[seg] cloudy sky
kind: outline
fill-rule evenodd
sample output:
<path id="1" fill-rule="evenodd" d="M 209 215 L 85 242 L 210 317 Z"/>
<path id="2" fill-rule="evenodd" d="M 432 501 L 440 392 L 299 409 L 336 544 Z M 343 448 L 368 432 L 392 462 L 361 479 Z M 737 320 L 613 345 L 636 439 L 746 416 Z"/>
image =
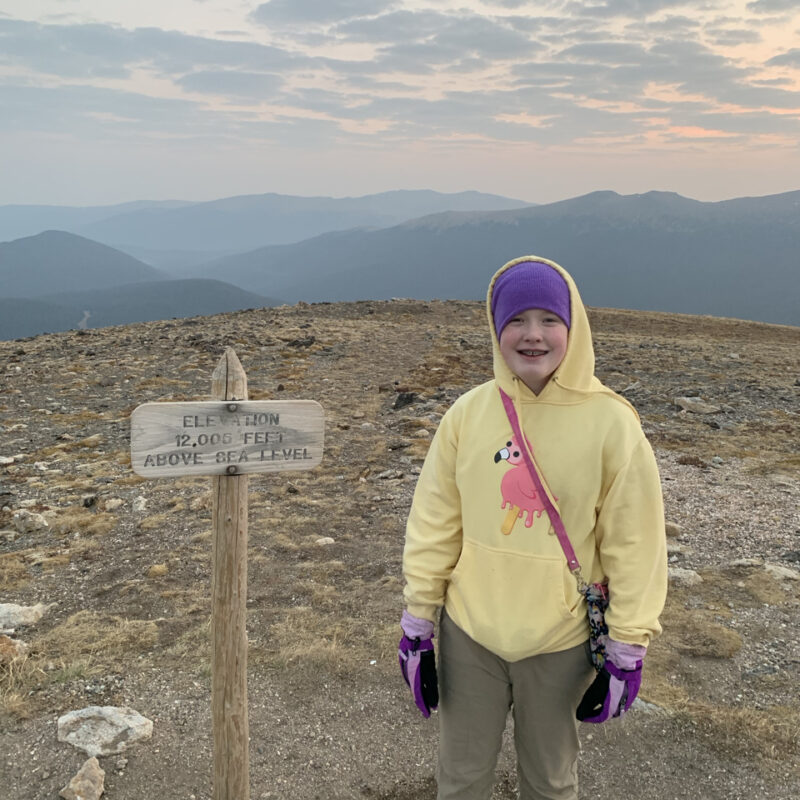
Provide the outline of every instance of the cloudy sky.
<path id="1" fill-rule="evenodd" d="M 603 188 L 629 193 L 660 189 L 707 201 L 800 189 L 800 2 L 794 0 L 268 0 L 0 0 L 0 203 L 102 204 L 137 199 L 207 199 L 250 193 L 350 196 L 401 188 L 474 189 L 546 203 Z"/>

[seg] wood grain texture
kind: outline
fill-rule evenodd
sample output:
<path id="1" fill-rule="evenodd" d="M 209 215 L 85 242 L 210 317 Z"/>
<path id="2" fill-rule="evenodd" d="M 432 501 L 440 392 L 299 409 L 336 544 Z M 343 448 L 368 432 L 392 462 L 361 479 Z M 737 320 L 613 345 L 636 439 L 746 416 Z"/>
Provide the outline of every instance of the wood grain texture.
<path id="1" fill-rule="evenodd" d="M 212 611 L 212 716 L 214 747 L 213 800 L 249 800 L 249 731 L 247 685 L 247 645 L 246 622 L 248 519 L 248 477 L 244 475 L 212 478 L 214 536 L 213 540 Z M 247 400 L 247 378 L 235 352 L 228 347 L 212 375 L 212 395 L 219 400 Z"/>
<path id="2" fill-rule="evenodd" d="M 131 413 L 131 465 L 136 474 L 148 478 L 234 474 L 308 470 L 321 463 L 324 445 L 324 412 L 320 404 L 312 400 L 252 401 L 238 399 L 234 402 L 151 402 L 140 405 Z"/>

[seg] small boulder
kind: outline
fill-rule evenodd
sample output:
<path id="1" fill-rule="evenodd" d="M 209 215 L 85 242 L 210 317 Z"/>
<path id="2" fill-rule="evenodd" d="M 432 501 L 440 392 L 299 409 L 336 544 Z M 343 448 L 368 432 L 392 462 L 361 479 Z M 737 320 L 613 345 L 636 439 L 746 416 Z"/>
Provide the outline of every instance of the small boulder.
<path id="1" fill-rule="evenodd" d="M 100 766 L 97 758 L 93 757 L 85 762 L 79 771 L 60 792 L 60 796 L 66 800 L 98 800 L 104 792 L 104 781 L 105 773 Z"/>
<path id="2" fill-rule="evenodd" d="M 327 546 L 331 545 L 335 543 L 334 539 L 330 537 L 322 537 L 316 540 L 315 544 L 319 546 Z"/>
<path id="3" fill-rule="evenodd" d="M 698 397 L 678 397 L 674 399 L 674 404 L 686 412 L 697 414 L 714 414 L 718 413 L 722 410 L 719 406 L 715 406 L 707 403 Z"/>
<path id="4" fill-rule="evenodd" d="M 664 710 L 661 706 L 645 701 L 641 697 L 637 697 L 634 701 L 632 708 L 642 713 L 653 714 L 663 714 Z"/>
<path id="5" fill-rule="evenodd" d="M 33 625 L 38 622 L 51 605 L 39 603 L 34 606 L 22 606 L 14 604 L 0 604 L 0 629 L 14 629 L 21 626 L 28 626 Z"/>
<path id="6" fill-rule="evenodd" d="M 767 563 L 764 568 L 767 573 L 777 580 L 787 580 L 796 581 L 800 580 L 800 572 L 784 566 L 775 564 Z"/>
<path id="7" fill-rule="evenodd" d="M 685 586 L 689 587 L 697 585 L 703 582 L 703 578 L 696 571 L 689 569 L 674 567 L 670 567 L 668 571 L 670 582 L 677 586 Z"/>
<path id="8" fill-rule="evenodd" d="M 21 534 L 24 534 L 46 529 L 49 525 L 46 519 L 43 515 L 31 512 L 25 509 L 20 509 L 14 513 L 12 520 L 15 527 Z"/>
<path id="9" fill-rule="evenodd" d="M 107 706 L 90 706 L 83 709 L 67 713 L 58 719 L 58 740 L 72 745 L 83 750 L 90 756 L 102 756 L 122 753 L 132 744 L 138 741 L 149 739 L 152 735 L 153 723 L 131 708 Z"/>

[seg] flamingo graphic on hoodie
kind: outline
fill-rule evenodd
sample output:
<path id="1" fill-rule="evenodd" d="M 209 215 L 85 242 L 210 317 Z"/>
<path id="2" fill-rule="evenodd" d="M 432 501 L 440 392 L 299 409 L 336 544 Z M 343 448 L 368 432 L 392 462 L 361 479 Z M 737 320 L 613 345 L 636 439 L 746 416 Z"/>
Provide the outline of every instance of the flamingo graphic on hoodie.
<path id="1" fill-rule="evenodd" d="M 500 449 L 494 456 L 495 464 L 503 460 L 514 466 L 504 474 L 501 483 L 502 502 L 501 509 L 509 508 L 501 529 L 502 533 L 509 535 L 517 519 L 527 514 L 524 525 L 529 528 L 533 525 L 534 515 L 540 518 L 545 507 L 524 461 L 521 449 L 513 434 L 505 447 Z"/>

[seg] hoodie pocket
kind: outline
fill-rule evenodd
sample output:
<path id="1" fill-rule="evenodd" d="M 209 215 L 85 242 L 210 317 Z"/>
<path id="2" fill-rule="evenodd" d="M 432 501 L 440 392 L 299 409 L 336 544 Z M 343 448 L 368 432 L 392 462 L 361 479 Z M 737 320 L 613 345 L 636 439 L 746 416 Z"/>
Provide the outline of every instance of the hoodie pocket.
<path id="1" fill-rule="evenodd" d="M 465 542 L 458 562 L 452 574 L 446 601 L 454 619 L 475 639 L 507 659 L 511 654 L 543 651 L 574 634 L 575 629 L 584 625 L 579 595 L 563 558 L 547 557 L 496 550 Z"/>

